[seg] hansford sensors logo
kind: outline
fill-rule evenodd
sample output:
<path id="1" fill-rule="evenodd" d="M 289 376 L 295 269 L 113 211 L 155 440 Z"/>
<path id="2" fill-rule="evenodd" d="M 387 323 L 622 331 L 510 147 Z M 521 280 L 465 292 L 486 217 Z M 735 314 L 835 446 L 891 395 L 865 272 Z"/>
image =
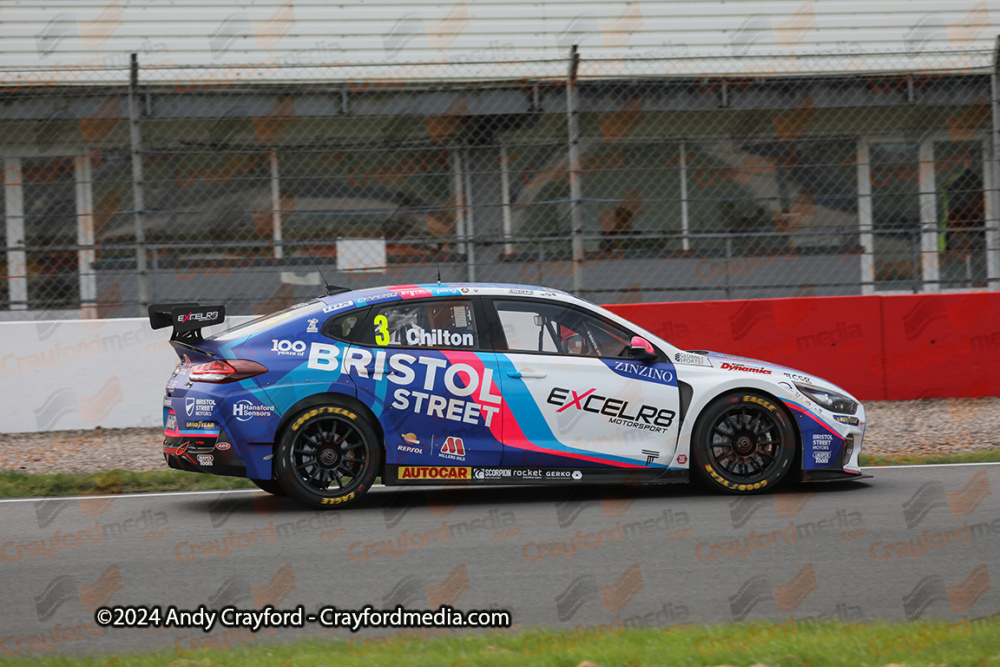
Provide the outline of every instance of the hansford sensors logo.
<path id="1" fill-rule="evenodd" d="M 245 422 L 257 417 L 267 418 L 273 416 L 273 408 L 266 405 L 254 405 L 250 400 L 243 399 L 233 405 L 233 415 L 239 422 Z"/>

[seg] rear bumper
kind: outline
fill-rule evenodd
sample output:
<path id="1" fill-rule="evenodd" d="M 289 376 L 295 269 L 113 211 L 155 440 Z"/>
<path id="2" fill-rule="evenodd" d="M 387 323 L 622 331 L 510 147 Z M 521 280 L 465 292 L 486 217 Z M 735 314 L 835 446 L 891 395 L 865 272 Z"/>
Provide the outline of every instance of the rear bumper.
<path id="1" fill-rule="evenodd" d="M 187 437 L 164 437 L 163 452 L 167 465 L 173 469 L 227 476 L 247 477 L 246 466 L 236 453 L 231 444 L 214 436 L 207 436 L 194 439 Z"/>

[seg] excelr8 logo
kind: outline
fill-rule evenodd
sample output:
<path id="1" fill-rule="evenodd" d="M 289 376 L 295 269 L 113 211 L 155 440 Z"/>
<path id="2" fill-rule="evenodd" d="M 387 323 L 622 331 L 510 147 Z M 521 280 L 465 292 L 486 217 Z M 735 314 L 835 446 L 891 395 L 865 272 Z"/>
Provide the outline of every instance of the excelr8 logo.
<path id="1" fill-rule="evenodd" d="M 303 356 L 306 350 L 306 343 L 302 341 L 293 341 L 272 339 L 272 346 L 271 351 L 280 355 Z"/>

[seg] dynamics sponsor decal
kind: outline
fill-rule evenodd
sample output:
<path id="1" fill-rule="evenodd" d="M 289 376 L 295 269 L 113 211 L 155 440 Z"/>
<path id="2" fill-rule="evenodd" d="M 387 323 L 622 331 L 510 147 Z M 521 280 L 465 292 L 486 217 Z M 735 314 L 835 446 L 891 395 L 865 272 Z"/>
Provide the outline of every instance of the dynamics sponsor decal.
<path id="1" fill-rule="evenodd" d="M 744 372 L 762 375 L 771 375 L 773 371 L 755 366 L 751 366 L 736 362 L 723 362 L 720 367 L 722 370 L 726 370 L 740 372 Z"/>
<path id="2" fill-rule="evenodd" d="M 637 408 L 629 408 L 629 401 L 595 394 L 597 388 L 592 388 L 581 393 L 566 388 L 554 387 L 546 400 L 547 403 L 558 407 L 559 413 L 571 408 L 605 416 L 608 423 L 646 430 L 656 433 L 665 433 L 671 426 L 676 413 L 671 410 L 643 404 Z"/>
<path id="3" fill-rule="evenodd" d="M 471 478 L 471 468 L 467 467 L 439 467 L 417 466 L 405 466 L 399 468 L 399 480 L 410 479 L 433 480 L 437 479 L 446 480 L 467 480 Z"/>

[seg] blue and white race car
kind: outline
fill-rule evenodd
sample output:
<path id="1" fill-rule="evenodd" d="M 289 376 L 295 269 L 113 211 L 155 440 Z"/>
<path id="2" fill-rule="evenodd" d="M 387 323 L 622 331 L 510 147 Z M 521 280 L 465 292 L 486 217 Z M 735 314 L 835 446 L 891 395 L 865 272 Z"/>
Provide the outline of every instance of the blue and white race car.
<path id="1" fill-rule="evenodd" d="M 712 352 L 682 350 L 599 306 L 558 290 L 504 284 L 433 284 L 336 292 L 203 339 L 201 328 L 224 321 L 224 307 L 187 303 L 150 306 L 152 327 L 173 326 L 172 343 L 181 360 L 167 383 L 163 406 L 166 463 L 175 469 L 247 477 L 267 492 L 292 496 L 317 507 L 343 506 L 357 500 L 380 477 L 384 484 L 658 483 L 688 481 L 694 475 L 725 493 L 755 493 L 771 490 L 790 477 L 817 481 L 863 478 L 858 461 L 865 428 L 865 412 L 858 400 L 829 382 L 789 368 Z"/>

